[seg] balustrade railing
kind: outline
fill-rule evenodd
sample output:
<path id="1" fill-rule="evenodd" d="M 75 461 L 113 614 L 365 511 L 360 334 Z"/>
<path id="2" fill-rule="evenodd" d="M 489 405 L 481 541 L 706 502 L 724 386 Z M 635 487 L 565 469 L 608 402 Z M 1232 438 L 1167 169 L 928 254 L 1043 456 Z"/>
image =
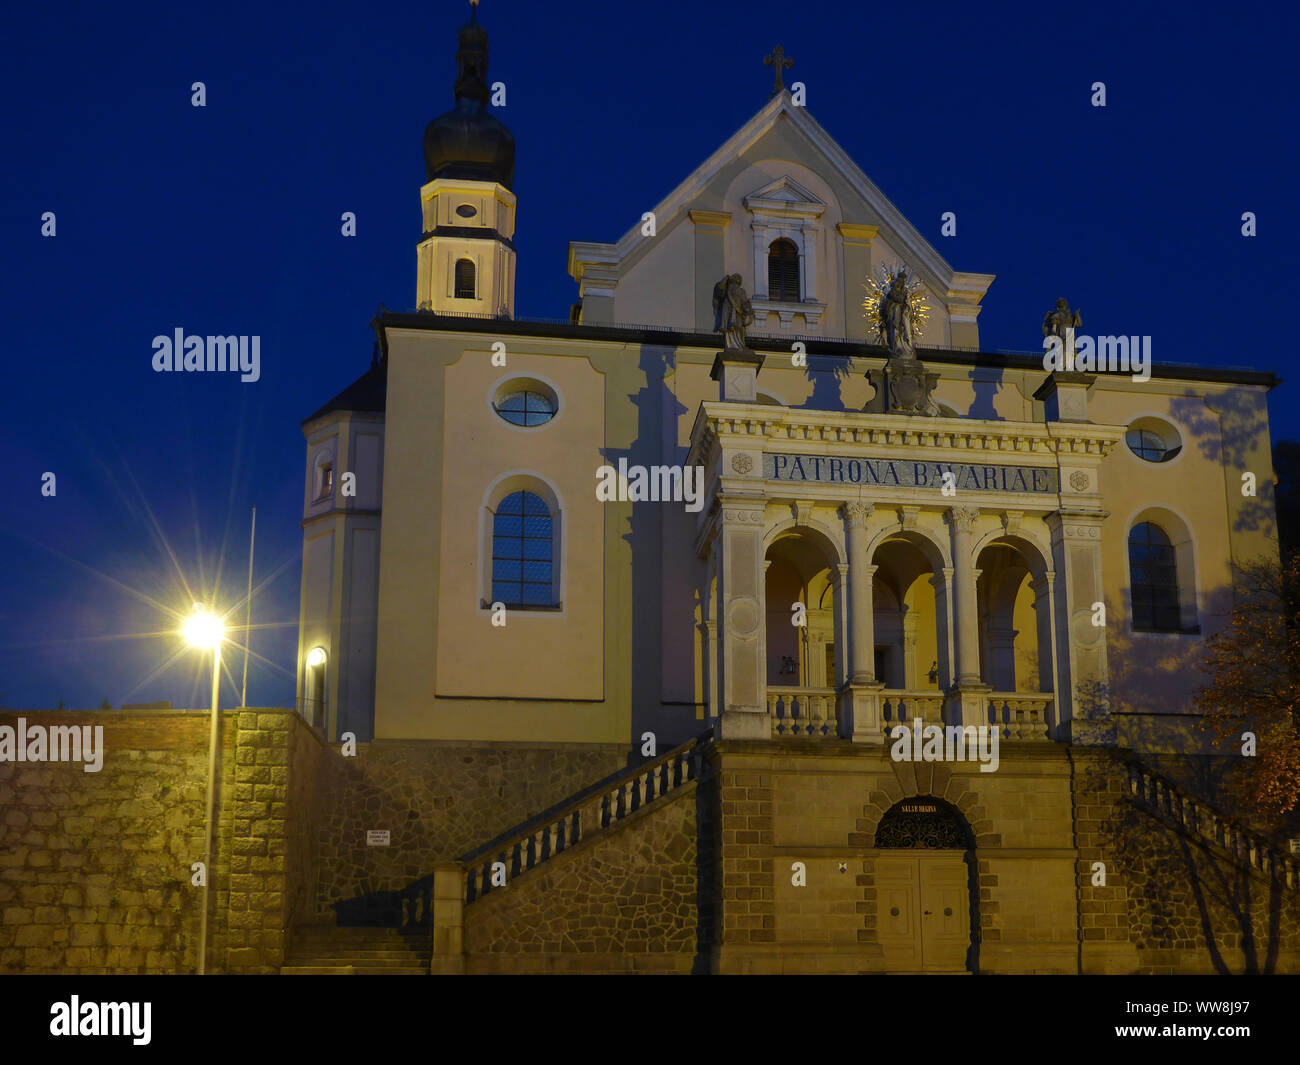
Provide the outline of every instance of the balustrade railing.
<path id="1" fill-rule="evenodd" d="M 901 690 L 886 690 L 881 693 L 881 709 L 882 729 L 887 733 L 895 725 L 912 725 L 918 718 L 926 725 L 943 725 L 943 695 L 935 692 L 912 692 Z"/>
<path id="2" fill-rule="evenodd" d="M 1222 817 L 1212 808 L 1188 796 L 1167 780 L 1136 765 L 1129 765 L 1129 786 L 1131 796 L 1150 810 L 1177 823 L 1187 831 L 1226 851 L 1234 861 L 1266 876 L 1280 878 L 1291 891 L 1300 888 L 1300 862 L 1276 849 L 1267 839 L 1251 832 Z"/>
<path id="3" fill-rule="evenodd" d="M 802 687 L 767 687 L 767 703 L 773 738 L 795 737 L 836 739 L 838 735 L 838 721 L 836 713 L 836 693 L 830 689 Z"/>
<path id="4" fill-rule="evenodd" d="M 1054 700 L 1050 693 L 991 693 L 987 698 L 986 710 L 988 724 L 997 726 L 1003 740 L 1048 740 L 1048 708 Z"/>
<path id="5" fill-rule="evenodd" d="M 466 867 L 465 901 L 471 903 L 502 885 L 492 883 L 504 872 L 506 883 L 663 796 L 698 778 L 703 764 L 703 745 L 707 734 L 604 782 L 505 841 L 496 842 L 462 859 Z"/>

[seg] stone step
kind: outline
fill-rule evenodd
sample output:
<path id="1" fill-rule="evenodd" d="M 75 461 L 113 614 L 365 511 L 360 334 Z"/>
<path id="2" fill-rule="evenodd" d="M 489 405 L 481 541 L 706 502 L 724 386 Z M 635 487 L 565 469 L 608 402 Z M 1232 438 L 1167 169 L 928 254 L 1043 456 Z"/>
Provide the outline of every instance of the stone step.
<path id="1" fill-rule="evenodd" d="M 345 947 L 330 947 L 324 944 L 311 945 L 307 944 L 294 944 L 294 949 L 289 952 L 291 957 L 300 958 L 341 958 L 344 962 L 356 958 L 399 958 L 404 961 L 421 961 L 429 951 L 405 951 L 399 948 L 388 949 L 374 948 L 365 951 L 351 951 Z"/>
<path id="2" fill-rule="evenodd" d="M 352 966 L 302 966 L 284 965 L 280 971 L 281 975 L 352 975 L 356 972 Z"/>
<path id="3" fill-rule="evenodd" d="M 391 928 L 363 928 L 320 926 L 298 926 L 293 929 L 294 938 L 317 940 L 324 939 L 352 942 L 374 940 L 420 940 L 428 937 L 428 933 L 413 932 L 407 933 Z"/>
<path id="4" fill-rule="evenodd" d="M 411 953 L 359 953 L 304 951 L 295 951 L 290 956 L 286 963 L 298 965 L 330 965 L 357 964 L 380 965 L 386 964 L 409 965 L 427 964 L 427 959 Z"/>

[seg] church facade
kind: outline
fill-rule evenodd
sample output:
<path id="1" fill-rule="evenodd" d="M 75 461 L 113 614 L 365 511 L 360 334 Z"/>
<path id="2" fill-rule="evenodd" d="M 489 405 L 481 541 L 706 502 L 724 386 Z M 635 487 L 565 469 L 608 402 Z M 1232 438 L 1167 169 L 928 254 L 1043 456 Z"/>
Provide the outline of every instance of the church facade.
<path id="1" fill-rule="evenodd" d="M 1161 928 L 1153 851 L 1125 851 L 1105 827 L 1122 802 L 1137 802 L 1168 840 L 1190 832 L 1209 864 L 1283 886 L 1283 966 L 1300 966 L 1294 916 L 1300 871 L 1287 855 L 1242 848 L 1179 793 L 1167 760 L 1207 750 L 1195 727 L 1196 663 L 1233 602 L 1233 563 L 1275 554 L 1266 374 L 1156 364 L 1144 375 L 1100 367 L 1048 370 L 1041 357 L 981 351 L 977 318 L 994 276 L 955 270 L 784 87 L 631 230 L 609 243 L 574 240 L 567 265 L 580 296 L 567 324 L 515 318 L 515 218 L 528 196 L 515 188 L 513 138 L 488 107 L 487 34 L 475 21 L 461 30 L 455 109 L 426 130 L 414 311 L 381 313 L 371 369 L 308 419 L 299 682 L 303 717 L 331 743 L 355 735 L 369 759 L 395 749 L 501 760 L 603 753 L 577 787 L 534 794 L 535 810 L 418 857 L 433 889 L 427 915 L 435 971 L 1139 972 L 1208 969 L 1211 945 Z M 910 340 L 889 341 L 863 304 L 906 270 Z M 496 782 L 459 791 L 461 808 L 494 803 Z M 740 344 L 723 331 L 730 291 L 741 301 Z"/>

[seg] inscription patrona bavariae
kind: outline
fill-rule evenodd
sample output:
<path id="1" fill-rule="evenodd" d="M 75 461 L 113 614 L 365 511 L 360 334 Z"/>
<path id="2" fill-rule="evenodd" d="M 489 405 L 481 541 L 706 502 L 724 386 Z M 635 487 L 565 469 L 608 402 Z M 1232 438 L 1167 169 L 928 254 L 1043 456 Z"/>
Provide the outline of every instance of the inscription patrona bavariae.
<path id="1" fill-rule="evenodd" d="M 859 484 L 942 489 L 946 487 L 958 491 L 994 491 L 1028 493 L 1055 493 L 1058 489 L 1058 476 L 1055 468 L 966 464 L 779 454 L 763 454 L 764 476 L 768 480 Z"/>

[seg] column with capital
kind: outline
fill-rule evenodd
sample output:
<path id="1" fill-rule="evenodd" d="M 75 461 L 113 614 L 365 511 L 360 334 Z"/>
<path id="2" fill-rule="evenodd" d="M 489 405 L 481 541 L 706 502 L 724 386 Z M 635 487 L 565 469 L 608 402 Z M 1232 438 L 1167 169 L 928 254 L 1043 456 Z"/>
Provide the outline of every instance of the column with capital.
<path id="1" fill-rule="evenodd" d="M 839 710 L 842 737 L 865 743 L 880 743 L 884 738 L 880 725 L 879 694 L 885 684 L 874 676 L 874 654 L 873 576 L 876 568 L 869 561 L 867 523 L 875 511 L 872 503 L 853 502 L 842 505 L 841 514 L 846 524 L 849 556 L 848 591 L 849 597 L 848 683 L 840 693 Z"/>
<path id="2" fill-rule="evenodd" d="M 951 528 L 954 571 L 954 623 L 956 630 L 956 683 L 949 692 L 945 710 L 946 723 L 968 725 L 987 725 L 987 695 L 991 688 L 983 683 L 980 675 L 978 618 L 977 573 L 972 555 L 974 526 L 980 517 L 980 509 L 971 507 L 953 507 L 948 513 Z"/>

